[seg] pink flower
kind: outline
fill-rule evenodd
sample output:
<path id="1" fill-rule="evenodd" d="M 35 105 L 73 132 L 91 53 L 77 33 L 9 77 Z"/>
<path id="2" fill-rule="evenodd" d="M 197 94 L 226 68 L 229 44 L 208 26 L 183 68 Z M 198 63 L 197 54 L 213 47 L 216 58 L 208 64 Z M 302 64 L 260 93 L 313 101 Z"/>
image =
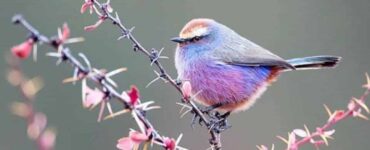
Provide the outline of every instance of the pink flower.
<path id="1" fill-rule="evenodd" d="M 182 93 L 184 97 L 185 98 L 189 98 L 191 95 L 192 88 L 190 82 L 189 81 L 185 81 L 182 86 Z"/>
<path id="2" fill-rule="evenodd" d="M 295 143 L 296 141 L 296 135 L 293 131 L 291 134 L 290 132 L 289 139 L 289 144 L 288 142 L 289 146 L 289 150 L 298 150 L 298 149 Z"/>
<path id="3" fill-rule="evenodd" d="M 31 38 L 22 43 L 16 46 L 12 47 L 11 51 L 13 55 L 18 57 L 19 58 L 24 59 L 28 57 L 29 57 L 30 54 L 32 50 L 34 44 L 34 40 Z"/>
<path id="4" fill-rule="evenodd" d="M 353 110 L 356 106 L 356 105 L 355 101 L 350 101 L 347 106 L 348 110 Z"/>
<path id="5" fill-rule="evenodd" d="M 70 30 L 67 23 L 64 23 L 62 29 L 58 28 L 58 39 L 56 39 L 55 43 L 57 46 L 65 44 L 75 43 L 84 41 L 84 38 L 80 37 L 70 38 L 71 31 Z"/>
<path id="6" fill-rule="evenodd" d="M 54 131 L 50 129 L 46 129 L 41 136 L 39 140 L 39 147 L 40 145 L 41 149 L 46 150 L 52 150 L 54 147 L 55 143 L 56 135 L 55 131 Z"/>
<path id="7" fill-rule="evenodd" d="M 94 30 L 103 23 L 106 18 L 107 17 L 100 17 L 99 19 L 95 24 L 87 26 L 84 27 L 84 30 L 90 32 L 88 31 L 93 31 Z"/>
<path id="8" fill-rule="evenodd" d="M 34 117 L 33 115 L 33 120 L 28 125 L 27 132 L 28 136 L 32 139 L 35 139 L 39 137 L 41 133 L 45 128 L 47 124 L 47 117 L 42 113 L 36 113 Z"/>
<path id="9" fill-rule="evenodd" d="M 139 100 L 139 96 L 140 96 L 139 92 L 136 86 L 132 85 L 134 86 L 131 86 L 131 89 L 128 93 L 128 95 L 130 99 L 130 103 L 133 105 L 134 105 L 138 104 Z"/>
<path id="10" fill-rule="evenodd" d="M 82 87 L 82 93 L 83 99 L 82 97 L 83 106 L 86 108 L 90 108 L 95 106 L 102 102 L 105 96 L 105 93 L 96 88 L 94 90 L 87 86 L 86 84 L 86 80 L 83 80 Z"/>
<path id="11" fill-rule="evenodd" d="M 82 5 L 80 10 L 81 14 L 85 12 L 89 7 L 90 10 L 90 15 L 93 11 L 93 6 L 94 4 L 92 0 L 85 0 L 85 1 Z"/>
<path id="12" fill-rule="evenodd" d="M 336 110 L 330 117 L 328 121 L 331 122 L 331 121 L 336 122 L 340 120 L 344 117 L 345 113 L 345 111 L 343 110 Z"/>
<path id="13" fill-rule="evenodd" d="M 172 138 L 165 137 L 164 140 L 164 142 L 165 146 L 163 146 L 167 149 L 165 150 L 175 150 L 176 146 L 176 140 Z"/>
<path id="14" fill-rule="evenodd" d="M 128 137 L 124 137 L 118 140 L 117 147 L 118 149 L 123 150 L 131 150 L 135 147 L 138 147 L 141 143 L 149 140 L 149 135 L 151 134 L 150 129 L 148 133 L 148 134 L 141 133 L 137 131 L 131 130 Z"/>
<path id="15" fill-rule="evenodd" d="M 134 143 L 130 138 L 131 137 L 126 137 L 122 138 L 118 140 L 118 144 L 116 146 L 118 149 L 123 150 L 132 150 L 135 144 Z"/>
<path id="16" fill-rule="evenodd" d="M 68 24 L 64 23 L 63 26 L 62 34 L 59 36 L 61 37 L 59 37 L 62 43 L 64 42 L 69 38 L 70 34 L 70 30 L 68 26 Z"/>
<path id="17" fill-rule="evenodd" d="M 29 117 L 32 113 L 32 109 L 31 106 L 26 104 L 27 103 L 19 102 L 13 102 L 11 106 L 11 109 L 12 113 L 20 117 L 25 118 Z"/>

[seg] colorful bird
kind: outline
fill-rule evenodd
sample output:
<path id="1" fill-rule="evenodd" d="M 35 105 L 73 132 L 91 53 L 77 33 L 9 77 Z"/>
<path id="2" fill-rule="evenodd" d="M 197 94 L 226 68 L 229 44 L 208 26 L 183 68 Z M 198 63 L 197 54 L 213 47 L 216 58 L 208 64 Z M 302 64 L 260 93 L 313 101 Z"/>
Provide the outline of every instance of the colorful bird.
<path id="1" fill-rule="evenodd" d="M 282 72 L 298 70 L 318 69 L 335 67 L 340 59 L 340 57 L 334 56 L 315 56 L 291 59 L 285 60 L 266 49 L 241 36 L 231 29 L 226 26 L 211 19 L 202 18 L 198 19 L 193 19 L 184 26 L 178 37 L 171 39 L 173 41 L 178 43 L 175 56 L 175 63 L 178 74 L 178 79 L 184 81 L 190 81 L 192 89 L 192 94 L 197 102 L 216 110 L 228 113 L 233 112 L 238 112 L 250 108 L 272 82 L 274 82 Z"/>

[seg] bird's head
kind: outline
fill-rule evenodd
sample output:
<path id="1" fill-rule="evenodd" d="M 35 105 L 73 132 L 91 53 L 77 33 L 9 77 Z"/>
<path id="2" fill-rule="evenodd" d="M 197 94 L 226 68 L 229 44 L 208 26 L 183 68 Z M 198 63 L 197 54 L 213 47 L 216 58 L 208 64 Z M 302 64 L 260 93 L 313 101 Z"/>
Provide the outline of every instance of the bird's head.
<path id="1" fill-rule="evenodd" d="M 174 42 L 178 43 L 178 47 L 183 50 L 187 49 L 185 50 L 193 49 L 197 51 L 201 51 L 211 49 L 216 46 L 219 42 L 220 32 L 221 34 L 220 29 L 222 29 L 222 25 L 215 21 L 211 19 L 201 18 L 197 19 L 194 19 L 188 22 L 183 28 L 179 34 L 179 36 L 171 39 Z"/>

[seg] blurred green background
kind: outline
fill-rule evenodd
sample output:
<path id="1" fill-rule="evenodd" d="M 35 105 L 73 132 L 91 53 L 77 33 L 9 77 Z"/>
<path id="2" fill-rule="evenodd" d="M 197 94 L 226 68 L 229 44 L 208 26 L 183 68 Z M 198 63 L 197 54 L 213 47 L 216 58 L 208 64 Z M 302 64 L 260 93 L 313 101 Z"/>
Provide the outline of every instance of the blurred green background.
<path id="1" fill-rule="evenodd" d="M 225 150 L 256 149 L 254 145 L 275 143 L 277 149 L 283 149 L 284 144 L 274 136 L 283 135 L 295 128 L 302 128 L 305 123 L 311 130 L 325 122 L 327 117 L 322 104 L 327 104 L 333 108 L 345 108 L 351 96 L 357 96 L 363 93 L 361 86 L 365 81 L 364 73 L 370 71 L 370 1 L 366 0 L 284 0 L 262 0 L 256 1 L 234 0 L 230 1 L 218 0 L 205 0 L 201 1 L 191 0 L 112 0 L 112 6 L 117 11 L 127 26 L 136 26 L 134 34 L 146 48 L 165 48 L 164 54 L 172 58 L 162 62 L 172 76 L 176 77 L 173 59 L 175 44 L 169 41 L 171 37 L 176 36 L 185 23 L 193 18 L 202 17 L 213 18 L 232 28 L 244 36 L 285 58 L 289 58 L 323 54 L 339 55 L 343 57 L 343 61 L 336 69 L 326 70 L 293 72 L 284 74 L 260 99 L 257 104 L 248 111 L 231 116 L 229 120 L 233 127 L 223 134 L 223 145 Z M 97 16 L 78 13 L 83 0 L 2 0 L 0 7 L 0 45 L 3 59 L 11 47 L 24 40 L 26 33 L 22 28 L 12 25 L 10 21 L 13 14 L 20 13 L 45 35 L 55 35 L 57 28 L 67 21 L 72 31 L 72 36 L 84 36 L 87 42 L 69 45 L 74 52 L 84 52 L 91 60 L 93 65 L 99 68 L 113 69 L 127 66 L 129 71 L 114 77 L 123 91 L 133 84 L 139 86 L 143 101 L 154 100 L 163 109 L 151 111 L 148 117 L 162 134 L 176 138 L 180 133 L 184 134 L 181 145 L 192 150 L 204 149 L 208 148 L 208 135 L 204 128 L 197 126 L 194 130 L 190 126 L 190 115 L 180 119 L 178 102 L 180 97 L 172 87 L 162 82 L 157 82 L 147 89 L 145 85 L 156 77 L 146 57 L 134 53 L 128 41 L 116 41 L 119 34 L 109 23 L 105 23 L 93 32 L 84 32 L 82 27 L 95 23 Z M 58 132 L 56 150 L 88 150 L 115 149 L 116 140 L 128 134 L 129 128 L 138 129 L 128 114 L 97 124 L 97 110 L 89 111 L 82 108 L 81 102 L 80 85 L 62 84 L 61 81 L 73 73 L 68 65 L 55 66 L 55 60 L 44 55 L 50 49 L 44 46 L 39 48 L 39 61 L 34 63 L 30 58 L 21 63 L 28 76 L 40 76 L 44 78 L 45 87 L 38 95 L 36 105 L 37 109 L 47 114 L 50 126 L 55 126 Z M 25 121 L 9 113 L 9 105 L 15 101 L 22 101 L 16 89 L 6 82 L 7 63 L 1 58 L 0 68 L 1 72 L 0 89 L 0 150 L 36 149 L 35 145 L 27 138 Z M 340 150 L 367 150 L 370 146 L 370 126 L 369 121 L 350 119 L 336 125 L 335 141 L 330 141 L 330 146 L 321 149 Z M 315 149 L 311 146 L 306 146 L 302 149 Z"/>

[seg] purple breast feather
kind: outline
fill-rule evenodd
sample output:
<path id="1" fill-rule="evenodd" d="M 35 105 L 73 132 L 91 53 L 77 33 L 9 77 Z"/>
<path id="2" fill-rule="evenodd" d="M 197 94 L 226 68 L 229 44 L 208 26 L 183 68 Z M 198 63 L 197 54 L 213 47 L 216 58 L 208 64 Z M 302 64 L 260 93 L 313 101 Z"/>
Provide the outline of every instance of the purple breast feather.
<path id="1" fill-rule="evenodd" d="M 261 86 L 265 86 L 265 84 L 270 78 L 272 71 L 270 67 L 255 67 L 239 66 L 224 64 L 216 64 L 211 61 L 206 61 L 202 60 L 200 61 L 196 61 L 186 67 L 184 74 L 184 79 L 189 79 L 193 89 L 192 93 L 194 94 L 200 91 L 196 98 L 199 101 L 208 105 L 211 105 L 219 103 L 226 104 L 237 104 L 247 100 L 253 96 Z"/>

